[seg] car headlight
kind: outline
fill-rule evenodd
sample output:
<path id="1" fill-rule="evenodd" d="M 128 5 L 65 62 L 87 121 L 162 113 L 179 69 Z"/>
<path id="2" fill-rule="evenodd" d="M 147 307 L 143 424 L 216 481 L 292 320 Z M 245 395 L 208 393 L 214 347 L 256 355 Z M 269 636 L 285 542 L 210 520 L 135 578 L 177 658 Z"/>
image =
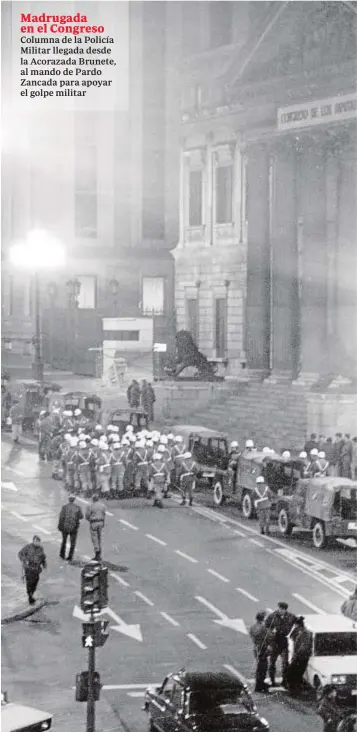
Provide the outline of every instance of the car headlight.
<path id="1" fill-rule="evenodd" d="M 333 675 L 331 680 L 332 684 L 345 684 L 347 680 L 347 679 L 346 675 Z"/>

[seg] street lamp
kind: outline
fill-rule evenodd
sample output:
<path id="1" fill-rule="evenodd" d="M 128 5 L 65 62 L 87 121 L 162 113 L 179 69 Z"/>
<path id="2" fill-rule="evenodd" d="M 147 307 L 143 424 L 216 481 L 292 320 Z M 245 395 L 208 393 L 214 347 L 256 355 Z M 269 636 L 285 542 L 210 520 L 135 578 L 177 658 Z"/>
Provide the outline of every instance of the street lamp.
<path id="1" fill-rule="evenodd" d="M 33 339 L 34 349 L 34 360 L 32 366 L 33 377 L 37 380 L 42 382 L 43 378 L 44 366 L 42 357 L 41 340 L 41 300 L 39 278 L 39 272 L 49 270 L 55 270 L 59 269 L 64 265 L 65 259 L 65 253 L 63 247 L 45 231 L 41 230 L 35 230 L 29 233 L 25 241 L 13 245 L 9 251 L 9 261 L 16 268 L 25 270 L 32 273 L 34 286 L 35 324 L 35 335 Z"/>

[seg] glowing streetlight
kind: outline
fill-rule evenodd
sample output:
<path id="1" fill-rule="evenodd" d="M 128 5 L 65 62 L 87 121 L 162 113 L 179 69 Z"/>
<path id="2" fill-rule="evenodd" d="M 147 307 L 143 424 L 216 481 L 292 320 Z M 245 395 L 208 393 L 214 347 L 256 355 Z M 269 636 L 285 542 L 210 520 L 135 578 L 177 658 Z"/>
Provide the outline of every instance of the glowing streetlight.
<path id="1" fill-rule="evenodd" d="M 44 366 L 42 358 L 41 341 L 41 317 L 39 277 L 39 271 L 54 270 L 60 269 L 65 263 L 65 252 L 61 244 L 54 239 L 46 232 L 42 230 L 35 230 L 29 233 L 25 241 L 13 245 L 9 251 L 9 261 L 14 267 L 25 270 L 32 273 L 34 282 L 35 316 L 35 337 L 34 342 L 35 350 L 33 366 L 33 375 L 36 380 L 43 381 L 43 376 Z"/>

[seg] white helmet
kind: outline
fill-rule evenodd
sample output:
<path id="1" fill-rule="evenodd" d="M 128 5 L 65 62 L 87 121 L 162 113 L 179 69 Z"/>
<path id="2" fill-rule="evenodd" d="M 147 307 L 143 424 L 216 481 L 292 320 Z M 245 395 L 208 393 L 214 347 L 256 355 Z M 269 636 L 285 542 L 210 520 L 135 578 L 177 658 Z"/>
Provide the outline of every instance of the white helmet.
<path id="1" fill-rule="evenodd" d="M 192 456 L 191 451 L 190 453 L 189 451 L 185 453 L 181 456 L 185 459 L 191 458 Z"/>
<path id="2" fill-rule="evenodd" d="M 154 443 L 158 443 L 160 440 L 159 436 L 153 434 L 152 439 L 152 440 Z"/>
<path id="3" fill-rule="evenodd" d="M 230 445 L 231 448 L 234 449 L 238 448 L 238 442 L 236 441 L 232 441 Z"/>
<path id="4" fill-rule="evenodd" d="M 67 416 L 70 417 L 74 416 L 73 415 L 73 412 L 70 410 L 67 411 Z"/>
<path id="5" fill-rule="evenodd" d="M 160 437 L 160 432 L 156 430 L 153 430 L 152 433 L 153 436 L 157 436 Z"/>
<path id="6" fill-rule="evenodd" d="M 317 457 L 318 455 L 318 449 L 314 448 L 310 451 L 310 456 L 313 457 Z"/>
<path id="7" fill-rule="evenodd" d="M 64 410 L 63 412 L 63 416 L 66 417 L 70 416 L 69 415 L 69 411 L 68 410 Z"/>
<path id="8" fill-rule="evenodd" d="M 78 445 L 79 441 L 77 437 L 72 437 L 71 440 L 71 446 L 76 447 Z"/>
<path id="9" fill-rule="evenodd" d="M 175 439 L 173 434 L 171 433 L 170 432 L 167 436 L 167 439 L 173 441 Z"/>
<path id="10" fill-rule="evenodd" d="M 95 430 L 98 431 L 103 431 L 103 429 L 102 425 L 98 424 L 95 426 Z"/>
<path id="11" fill-rule="evenodd" d="M 112 431 L 115 433 L 119 433 L 119 427 L 117 425 L 113 425 L 113 427 Z"/>
<path id="12" fill-rule="evenodd" d="M 291 454 L 290 451 L 286 450 L 282 452 L 282 458 L 285 460 L 289 460 L 291 458 Z"/>
<path id="13" fill-rule="evenodd" d="M 299 458 L 304 459 L 308 458 L 307 457 L 307 455 L 306 451 L 301 451 L 299 455 Z"/>
<path id="14" fill-rule="evenodd" d="M 82 413 L 81 409 L 77 408 L 76 410 L 75 408 L 74 415 L 76 416 L 80 416 Z"/>
<path id="15" fill-rule="evenodd" d="M 111 433 L 111 434 L 108 435 L 108 442 L 113 442 L 113 441 L 115 437 L 115 435 Z"/>
<path id="16" fill-rule="evenodd" d="M 60 413 L 60 409 L 58 408 L 52 408 L 52 413 L 54 414 L 58 414 Z"/>
<path id="17" fill-rule="evenodd" d="M 167 445 L 168 443 L 168 439 L 166 435 L 162 435 L 160 438 L 160 441 L 161 445 Z"/>
<path id="18" fill-rule="evenodd" d="M 66 433 L 64 436 L 64 439 L 68 442 L 70 442 L 72 438 L 72 435 L 70 433 Z"/>
<path id="19" fill-rule="evenodd" d="M 165 452 L 165 446 L 162 444 L 160 444 L 157 449 L 158 453 L 162 454 L 163 453 Z"/>
<path id="20" fill-rule="evenodd" d="M 254 448 L 254 444 L 253 440 L 249 439 L 247 441 L 246 439 L 245 447 L 248 448 Z"/>
<path id="21" fill-rule="evenodd" d="M 146 445 L 147 447 L 152 448 L 154 444 L 152 440 L 147 440 Z"/>
<path id="22" fill-rule="evenodd" d="M 105 451 L 109 449 L 109 448 L 108 444 L 104 443 L 101 443 L 100 445 L 100 449 Z"/>
<path id="23" fill-rule="evenodd" d="M 112 441 L 116 443 L 119 443 L 120 442 L 120 438 L 118 434 L 114 434 L 113 436 L 112 434 Z"/>
<path id="24" fill-rule="evenodd" d="M 318 454 L 318 457 L 321 459 L 325 459 L 326 456 L 324 451 L 320 451 Z"/>
<path id="25" fill-rule="evenodd" d="M 114 426 L 112 424 L 108 424 L 110 425 L 107 425 L 107 431 L 110 432 L 114 430 Z"/>
<path id="26" fill-rule="evenodd" d="M 155 453 L 153 457 L 154 460 L 161 460 L 163 456 L 162 455 L 159 451 L 158 453 Z"/>
<path id="27" fill-rule="evenodd" d="M 99 441 L 96 439 L 94 438 L 92 439 L 90 444 L 94 446 L 98 446 L 99 445 Z"/>
<path id="28" fill-rule="evenodd" d="M 270 448 L 266 446 L 266 447 L 263 448 L 262 452 L 265 454 L 271 454 L 271 448 Z"/>
<path id="29" fill-rule="evenodd" d="M 146 438 L 147 440 L 151 440 L 152 438 L 152 432 L 146 431 Z"/>
<path id="30" fill-rule="evenodd" d="M 264 483 L 265 481 L 263 476 L 258 476 L 256 480 L 256 483 L 259 484 Z"/>
<path id="31" fill-rule="evenodd" d="M 182 443 L 183 441 L 183 437 L 181 435 L 177 435 L 175 438 L 175 442 L 178 443 Z"/>
<path id="32" fill-rule="evenodd" d="M 128 432 L 133 432 L 133 426 L 129 424 L 129 425 L 126 426 L 125 431 Z"/>
<path id="33" fill-rule="evenodd" d="M 80 449 L 85 449 L 87 447 L 86 442 L 82 441 L 80 441 L 78 446 L 79 446 Z"/>

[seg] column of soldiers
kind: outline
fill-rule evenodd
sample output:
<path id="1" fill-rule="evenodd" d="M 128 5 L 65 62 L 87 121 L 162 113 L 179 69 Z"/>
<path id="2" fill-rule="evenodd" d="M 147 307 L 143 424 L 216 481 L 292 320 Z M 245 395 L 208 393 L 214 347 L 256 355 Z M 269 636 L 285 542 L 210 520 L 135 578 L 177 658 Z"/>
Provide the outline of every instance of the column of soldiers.
<path id="1" fill-rule="evenodd" d="M 179 489 L 182 495 L 181 505 L 192 504 L 194 487 L 197 469 L 191 453 L 187 452 L 182 437 L 170 434 L 166 435 L 156 431 L 142 430 L 136 434 L 131 424 L 126 427 L 124 435 L 120 436 L 118 426 L 109 424 L 106 428 L 99 424 L 90 426 L 83 416 L 79 408 L 75 412 L 65 411 L 61 415 L 59 410 L 41 413 L 37 426 L 39 443 L 39 460 L 52 461 L 52 477 L 63 481 L 66 488 L 71 494 L 81 493 L 89 498 L 95 494 L 107 499 L 118 499 L 134 495 L 145 495 L 148 499 L 153 498 L 153 505 L 162 509 L 163 499 L 168 496 L 169 490 L 175 487 Z"/>

